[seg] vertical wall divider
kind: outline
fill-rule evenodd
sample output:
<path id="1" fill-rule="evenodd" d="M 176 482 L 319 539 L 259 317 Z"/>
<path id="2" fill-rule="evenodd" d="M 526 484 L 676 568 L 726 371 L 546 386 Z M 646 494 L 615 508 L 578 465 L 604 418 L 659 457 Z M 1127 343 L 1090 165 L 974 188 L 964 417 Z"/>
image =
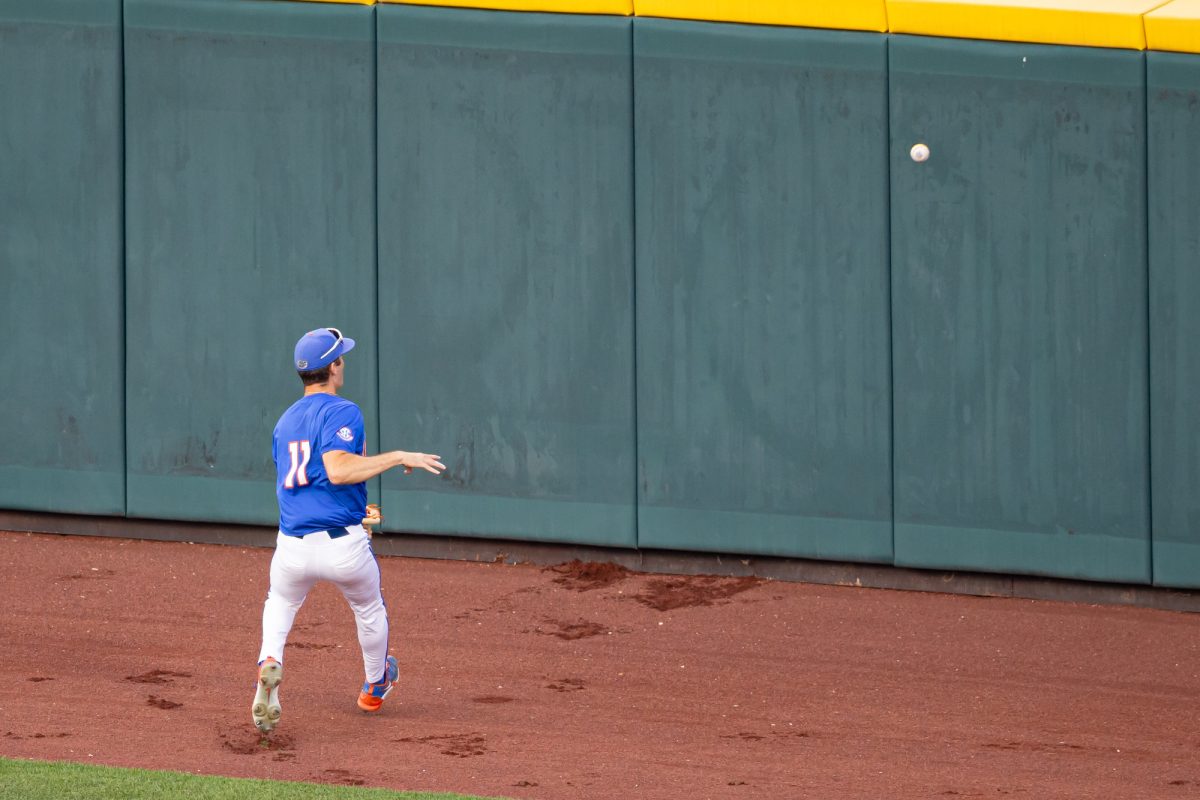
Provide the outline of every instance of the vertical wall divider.
<path id="1" fill-rule="evenodd" d="M 630 241 L 632 278 L 631 284 L 632 362 L 633 442 L 633 527 L 635 548 L 640 547 L 640 489 L 638 405 L 638 334 L 637 299 L 637 158 L 636 135 L 637 124 L 636 105 L 636 36 L 635 32 L 636 18 L 630 15 L 629 35 L 630 39 L 630 135 L 631 170 L 630 201 L 631 237 Z"/>
<path id="2" fill-rule="evenodd" d="M 120 235 L 121 270 L 121 359 L 120 363 L 121 379 L 121 398 L 122 484 L 123 490 L 122 515 L 128 517 L 128 487 L 129 465 L 128 416 L 128 377 L 129 344 L 127 324 L 128 309 L 127 276 L 127 166 L 126 143 L 127 139 L 126 90 L 125 13 L 125 0 L 120 0 L 120 32 L 119 41 L 120 81 L 118 100 L 120 107 L 120 162 L 121 182 Z"/>
<path id="3" fill-rule="evenodd" d="M 891 563 L 895 563 L 896 543 L 895 538 L 896 516 L 895 405 L 895 370 L 893 288 L 892 227 L 893 223 L 892 168 L 891 160 L 892 146 L 891 83 L 890 54 L 891 36 L 883 33 L 885 50 L 884 71 L 885 96 L 884 131 L 885 164 L 887 193 L 885 200 L 887 207 L 885 236 L 888 244 L 886 257 L 887 279 L 887 327 L 889 410 L 889 442 L 891 525 Z"/>
<path id="4" fill-rule="evenodd" d="M 379 38 L 378 5 L 371 5 L 370 10 L 372 18 L 372 61 L 371 78 L 372 82 L 373 180 L 373 208 L 374 224 L 373 228 L 374 274 L 373 298 L 374 302 L 375 373 L 376 409 L 376 435 L 373 447 L 375 453 L 383 452 L 382 443 L 383 438 L 382 421 L 383 398 L 380 386 L 383 365 L 381 339 L 380 264 L 379 251 L 380 226 L 379 169 L 379 76 L 378 72 L 379 56 Z M 382 475 L 371 480 L 378 489 L 374 502 L 382 505 Z M 368 444 L 368 454 L 372 453 L 372 445 Z"/>
<path id="5" fill-rule="evenodd" d="M 1146 250 L 1145 255 L 1145 299 L 1146 371 L 1145 391 L 1146 395 L 1145 422 L 1147 434 L 1146 473 L 1147 489 L 1147 524 L 1149 534 L 1147 538 L 1147 555 L 1149 566 L 1149 584 L 1154 585 L 1155 577 L 1154 544 L 1154 444 L 1152 392 L 1153 374 L 1151 315 L 1150 311 L 1152 291 L 1150 270 L 1152 239 L 1150 235 L 1150 210 L 1151 206 L 1150 183 L 1150 115 L 1149 111 L 1150 95 L 1147 54 L 1143 50 L 1142 57 L 1143 88 L 1144 181 L 1143 185 L 1145 214 L 1144 218 Z"/>

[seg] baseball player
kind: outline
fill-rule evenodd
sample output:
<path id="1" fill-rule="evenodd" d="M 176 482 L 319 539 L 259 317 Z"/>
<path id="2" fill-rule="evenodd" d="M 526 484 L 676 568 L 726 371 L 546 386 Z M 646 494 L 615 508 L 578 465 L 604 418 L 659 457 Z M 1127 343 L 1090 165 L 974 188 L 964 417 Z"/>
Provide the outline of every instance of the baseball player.
<path id="1" fill-rule="evenodd" d="M 252 714 L 254 725 L 264 733 L 273 730 L 280 718 L 279 687 L 283 677 L 284 647 L 295 616 L 315 582 L 328 579 L 339 588 L 354 613 L 366 676 L 356 704 L 365 712 L 377 712 L 398 678 L 398 661 L 388 654 L 388 620 L 380 584 L 380 570 L 370 545 L 369 524 L 379 519 L 368 513 L 365 481 L 392 468 L 423 469 L 437 476 L 444 468 L 438 455 L 393 451 L 366 457 L 363 415 L 355 403 L 337 396 L 344 382 L 344 357 L 356 344 L 335 328 L 323 328 L 308 332 L 295 344 L 294 365 L 304 386 L 303 396 L 284 412 L 274 429 L 273 440 L 280 518 L 277 542 L 270 569 L 270 587 L 263 611 L 263 634 Z"/>

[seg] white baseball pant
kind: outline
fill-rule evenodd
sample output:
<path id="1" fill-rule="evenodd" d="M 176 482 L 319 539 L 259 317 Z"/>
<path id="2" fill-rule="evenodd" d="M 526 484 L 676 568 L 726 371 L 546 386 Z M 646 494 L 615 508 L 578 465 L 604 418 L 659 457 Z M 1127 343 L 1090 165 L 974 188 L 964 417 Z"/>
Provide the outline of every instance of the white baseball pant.
<path id="1" fill-rule="evenodd" d="M 320 580 L 331 581 L 341 592 L 354 613 L 363 658 L 365 681 L 378 683 L 385 674 L 389 630 L 387 612 L 381 592 L 379 566 L 370 545 L 370 538 L 361 525 L 349 526 L 347 535 L 331 539 L 327 532 L 311 533 L 303 537 L 288 536 L 279 532 L 270 570 L 270 587 L 263 611 L 263 639 L 258 662 L 272 656 L 282 664 L 285 644 L 297 613 L 311 588 Z"/>

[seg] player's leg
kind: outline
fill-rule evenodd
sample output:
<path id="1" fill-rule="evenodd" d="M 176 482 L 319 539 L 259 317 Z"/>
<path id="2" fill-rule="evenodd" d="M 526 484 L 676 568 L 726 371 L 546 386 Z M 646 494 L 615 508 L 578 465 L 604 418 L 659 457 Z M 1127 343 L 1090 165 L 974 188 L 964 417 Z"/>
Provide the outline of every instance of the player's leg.
<path id="1" fill-rule="evenodd" d="M 380 569 L 367 536 L 356 531 L 348 537 L 340 558 L 333 564 L 329 577 L 342 592 L 354 614 L 363 657 L 365 681 L 364 693 L 371 692 L 374 696 L 368 703 L 372 708 L 365 708 L 360 698 L 360 706 L 367 710 L 377 710 L 397 678 L 396 660 L 388 657 L 389 619 L 381 591 Z"/>
<path id="2" fill-rule="evenodd" d="M 266 733 L 274 729 L 281 717 L 279 690 L 283 677 L 283 651 L 296 614 L 315 581 L 308 566 L 303 541 L 279 534 L 272 561 L 270 575 L 270 586 L 263 612 L 263 636 L 252 708 L 252 721 L 259 730 Z"/>
<path id="3" fill-rule="evenodd" d="M 360 646 L 362 650 L 366 679 L 369 683 L 379 681 L 385 670 L 389 629 L 387 610 L 382 596 L 380 569 L 367 537 L 356 532 L 348 536 L 343 555 L 332 566 L 331 579 L 342 593 L 354 613 Z"/>
<path id="4" fill-rule="evenodd" d="M 307 557 L 306 543 L 302 540 L 280 534 L 270 568 L 270 586 L 263 610 L 263 635 L 259 658 L 260 663 L 268 658 L 273 658 L 282 663 L 284 648 L 296 615 L 316 580 Z"/>

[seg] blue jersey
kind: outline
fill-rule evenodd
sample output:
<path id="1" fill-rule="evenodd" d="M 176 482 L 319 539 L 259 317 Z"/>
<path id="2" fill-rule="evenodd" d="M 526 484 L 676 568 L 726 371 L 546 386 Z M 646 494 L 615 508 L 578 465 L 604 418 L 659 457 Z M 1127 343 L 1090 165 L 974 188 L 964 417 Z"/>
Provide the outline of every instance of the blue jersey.
<path id="1" fill-rule="evenodd" d="M 338 485 L 330 483 L 324 467 L 322 455 L 335 449 L 361 455 L 366 453 L 363 416 L 354 402 L 325 393 L 315 393 L 304 396 L 285 411 L 274 428 L 273 451 L 277 474 L 277 495 L 280 511 L 280 529 L 284 534 L 296 536 L 317 531 L 360 524 L 366 512 L 367 491 L 365 483 Z"/>

